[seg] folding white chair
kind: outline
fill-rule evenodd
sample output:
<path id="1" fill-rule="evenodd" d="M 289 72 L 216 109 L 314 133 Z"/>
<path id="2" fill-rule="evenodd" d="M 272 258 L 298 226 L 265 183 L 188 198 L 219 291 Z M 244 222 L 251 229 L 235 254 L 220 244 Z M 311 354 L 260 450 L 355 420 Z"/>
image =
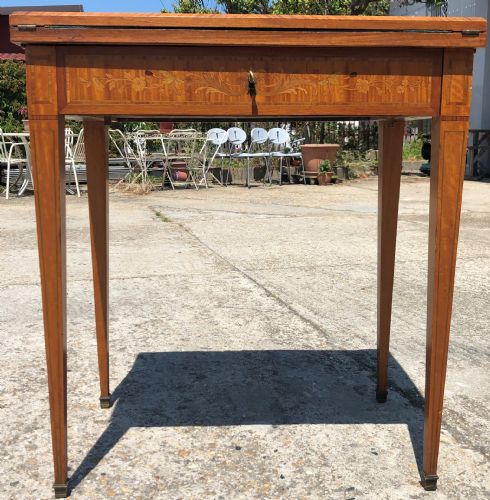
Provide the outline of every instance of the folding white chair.
<path id="1" fill-rule="evenodd" d="M 229 153 L 228 158 L 235 160 L 248 159 L 248 154 L 244 150 L 244 144 L 247 138 L 246 132 L 242 129 L 238 127 L 232 127 L 227 130 L 228 135 Z M 226 185 L 229 181 L 229 176 L 230 168 L 227 172 L 227 176 Z"/>
<path id="2" fill-rule="evenodd" d="M 250 145 L 247 152 L 248 163 L 247 164 L 247 177 L 246 184 L 249 189 L 251 187 L 250 182 L 250 168 L 251 160 L 256 158 L 263 159 L 266 169 L 266 177 L 269 170 L 269 166 L 270 152 L 266 150 L 269 139 L 267 131 L 265 129 L 256 127 L 252 129 L 251 134 L 251 140 Z M 265 183 L 265 176 L 264 181 Z"/>
<path id="3" fill-rule="evenodd" d="M 301 152 L 286 152 L 282 151 L 287 147 L 291 147 L 290 141 L 290 135 L 284 128 L 272 128 L 268 133 L 269 140 L 275 150 L 271 151 L 270 156 L 269 178 L 269 182 L 272 183 L 273 165 L 273 158 L 279 158 L 279 184 L 282 185 L 282 177 L 284 161 L 285 159 L 288 179 L 291 184 L 291 165 L 290 163 L 291 159 L 299 159 L 301 163 L 301 171 L 304 182 L 306 182 L 303 159 Z"/>
<path id="4" fill-rule="evenodd" d="M 118 184 L 132 177 L 134 173 L 137 169 L 141 171 L 141 164 L 137 154 L 134 150 L 130 143 L 129 136 L 125 135 L 120 129 L 110 129 L 108 133 L 112 146 L 112 153 L 109 157 L 109 163 L 113 165 L 124 165 L 129 171 L 119 180 Z"/>
<path id="5" fill-rule="evenodd" d="M 5 135 L 0 128 L 0 166 L 6 166 L 6 177 L 5 196 L 8 200 L 11 184 L 10 179 L 12 166 L 17 167 L 18 169 L 18 175 L 12 184 L 14 187 L 18 183 L 22 175 L 22 167 L 29 169 L 29 153 L 27 149 L 27 141 L 25 142 L 21 141 L 12 134 Z M 25 189 L 29 179 L 25 176 L 22 186 L 19 190 L 19 196 Z"/>
<path id="6" fill-rule="evenodd" d="M 67 190 L 70 194 L 74 194 L 71 188 L 71 174 L 73 174 L 77 196 L 80 197 L 80 192 L 77 171 L 77 167 L 85 166 L 86 163 L 85 156 L 84 132 L 82 128 L 75 142 L 75 135 L 71 129 L 67 128 L 65 131 L 65 170 L 68 166 L 69 180 L 68 178 Z"/>
<path id="7" fill-rule="evenodd" d="M 203 137 L 194 129 L 173 129 L 169 134 L 164 137 L 166 158 L 164 168 L 163 185 L 167 179 L 172 189 L 175 189 L 174 182 L 178 180 L 174 178 L 174 173 L 178 171 L 184 170 L 187 175 L 185 182 L 187 186 L 191 183 L 197 188 L 197 179 L 201 177 L 202 171 L 202 162 L 199 161 L 198 154 L 198 143 Z"/>
<path id="8" fill-rule="evenodd" d="M 214 128 L 209 130 L 208 130 L 205 142 L 201 150 L 201 154 L 203 159 L 203 176 L 197 185 L 199 186 L 204 183 L 205 187 L 208 188 L 207 178 L 209 174 L 221 185 L 223 185 L 211 171 L 216 157 L 226 157 L 226 154 L 221 151 L 224 145 L 228 140 L 228 132 L 219 128 Z"/>
<path id="9" fill-rule="evenodd" d="M 148 173 L 151 167 L 156 163 L 161 163 L 162 167 L 162 170 L 165 170 L 166 155 L 163 134 L 158 130 L 140 130 L 134 135 L 142 171 L 141 172 L 142 181 L 145 186 L 148 182 Z"/>

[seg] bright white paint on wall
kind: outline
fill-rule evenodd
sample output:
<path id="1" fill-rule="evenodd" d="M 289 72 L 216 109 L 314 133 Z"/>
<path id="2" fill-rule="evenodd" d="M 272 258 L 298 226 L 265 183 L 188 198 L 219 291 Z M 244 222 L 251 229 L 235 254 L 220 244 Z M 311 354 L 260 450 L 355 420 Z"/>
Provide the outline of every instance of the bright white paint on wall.
<path id="1" fill-rule="evenodd" d="M 475 54 L 473 78 L 473 88 L 470 127 L 476 129 L 490 129 L 490 49 L 487 42 L 487 49 L 478 49 Z M 448 16 L 481 17 L 488 19 L 490 14 L 490 0 L 448 0 Z M 415 16 L 438 15 L 438 9 L 432 9 L 423 3 L 415 3 L 411 5 L 400 7 L 398 0 L 394 0 L 391 4 L 390 9 L 390 15 L 404 15 Z"/>

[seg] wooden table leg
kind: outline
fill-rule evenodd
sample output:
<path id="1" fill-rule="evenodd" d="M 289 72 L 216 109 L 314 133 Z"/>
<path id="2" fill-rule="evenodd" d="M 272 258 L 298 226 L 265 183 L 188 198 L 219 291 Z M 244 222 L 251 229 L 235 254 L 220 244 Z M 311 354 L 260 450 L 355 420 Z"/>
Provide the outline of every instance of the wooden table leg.
<path id="1" fill-rule="evenodd" d="M 65 171 L 64 148 L 64 119 L 30 119 L 30 128 L 32 151 L 36 214 L 43 309 L 48 381 L 55 482 L 54 487 L 56 498 L 66 498 L 68 493 L 67 458 L 67 378 L 66 355 L 66 249 L 65 226 Z"/>
<path id="2" fill-rule="evenodd" d="M 378 298 L 377 321 L 377 381 L 376 398 L 378 402 L 383 403 L 387 400 L 389 345 L 390 335 L 393 285 L 395 258 L 398 211 L 402 161 L 403 140 L 405 123 L 403 120 L 380 121 L 379 140 L 380 157 L 378 175 Z"/>
<path id="3" fill-rule="evenodd" d="M 437 466 L 439 447 L 451 317 L 455 268 L 464 175 L 465 171 L 468 128 L 468 121 L 434 119 L 432 129 L 432 144 L 430 202 L 429 241 L 428 306 L 425 406 L 423 473 L 423 485 L 426 490 L 435 490 L 437 486 Z"/>
<path id="4" fill-rule="evenodd" d="M 108 130 L 103 120 L 91 119 L 84 119 L 84 134 L 86 154 L 89 209 L 93 275 L 97 346 L 100 383 L 100 404 L 102 408 L 110 408 L 109 375 L 108 322 L 108 148 Z"/>

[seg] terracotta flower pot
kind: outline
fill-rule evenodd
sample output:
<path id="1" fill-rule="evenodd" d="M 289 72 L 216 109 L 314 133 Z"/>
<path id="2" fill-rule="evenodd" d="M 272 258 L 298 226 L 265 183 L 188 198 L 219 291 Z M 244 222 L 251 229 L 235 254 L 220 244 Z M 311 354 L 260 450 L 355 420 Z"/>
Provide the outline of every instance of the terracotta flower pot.
<path id="1" fill-rule="evenodd" d="M 25 132 L 30 132 L 29 124 L 29 120 L 28 119 L 24 119 L 22 120 L 23 124 L 23 127 Z"/>
<path id="2" fill-rule="evenodd" d="M 328 159 L 332 166 L 336 159 L 337 152 L 340 147 L 338 144 L 306 144 L 301 147 L 305 169 L 305 172 L 315 173 L 319 173 L 319 166 L 322 161 Z"/>
<path id="3" fill-rule="evenodd" d="M 187 180 L 187 173 L 182 171 L 174 171 L 174 180 L 177 181 L 183 182 Z"/>
<path id="4" fill-rule="evenodd" d="M 160 122 L 159 124 L 160 132 L 165 133 L 167 133 L 171 131 L 174 127 L 174 123 L 172 122 Z"/>
<path id="5" fill-rule="evenodd" d="M 187 172 L 185 171 L 186 167 L 186 163 L 182 161 L 176 161 L 172 163 L 170 167 L 171 171 L 171 176 L 174 181 L 180 182 L 184 182 L 187 180 L 188 176 Z"/>
<path id="6" fill-rule="evenodd" d="M 333 172 L 320 172 L 317 177 L 319 186 L 320 185 L 324 185 L 331 184 L 332 182 Z"/>

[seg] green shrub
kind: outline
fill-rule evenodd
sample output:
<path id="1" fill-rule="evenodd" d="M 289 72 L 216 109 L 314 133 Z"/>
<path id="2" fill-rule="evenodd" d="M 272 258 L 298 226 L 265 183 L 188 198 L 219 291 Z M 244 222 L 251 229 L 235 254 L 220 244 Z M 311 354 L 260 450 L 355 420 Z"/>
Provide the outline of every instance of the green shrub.
<path id="1" fill-rule="evenodd" d="M 331 172 L 332 170 L 331 164 L 329 160 L 327 158 L 320 163 L 319 168 L 320 172 Z"/>
<path id="2" fill-rule="evenodd" d="M 22 61 L 8 60 L 0 61 L 0 126 L 4 131 L 11 132 L 20 131 L 23 129 L 22 122 L 22 118 L 27 118 L 26 113 L 26 88 L 25 65 Z"/>
<path id="3" fill-rule="evenodd" d="M 422 138 L 418 138 L 412 142 L 405 143 L 403 147 L 403 159 L 408 161 L 421 160 L 422 158 L 421 154 L 422 144 Z"/>

